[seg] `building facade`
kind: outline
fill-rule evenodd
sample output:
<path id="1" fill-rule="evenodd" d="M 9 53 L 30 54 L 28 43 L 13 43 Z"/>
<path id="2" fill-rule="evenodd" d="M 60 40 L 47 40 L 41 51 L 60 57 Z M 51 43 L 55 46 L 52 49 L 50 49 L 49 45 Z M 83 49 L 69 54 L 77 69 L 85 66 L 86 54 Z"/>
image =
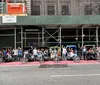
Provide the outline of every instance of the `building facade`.
<path id="1" fill-rule="evenodd" d="M 100 0 L 33 0 L 29 1 L 31 0 L 27 0 L 27 4 L 28 14 L 31 15 L 70 15 L 74 16 L 81 15 L 99 15 L 100 13 Z"/>
<path id="2" fill-rule="evenodd" d="M 100 28 L 99 30 L 100 22 L 100 0 L 25 0 L 0 0 L 0 39 L 2 40 L 0 43 L 0 47 L 7 46 L 17 47 L 21 46 L 23 48 L 27 46 L 37 46 L 35 47 L 42 46 L 47 46 L 49 47 L 55 45 L 59 45 L 59 46 L 71 44 L 79 45 L 81 46 L 85 44 L 92 44 L 98 46 L 100 43 Z M 16 18 L 16 22 L 12 22 L 10 24 L 8 20 L 8 22 L 5 22 L 6 18 L 3 23 L 4 16 L 7 16 L 5 15 L 10 16 L 8 15 L 17 17 Z M 6 43 L 6 41 L 11 41 L 8 43 Z M 14 4 L 13 7 L 12 8 L 12 4 Z M 20 10 L 21 11 L 16 11 L 16 10 Z M 15 7 L 14 6 L 16 4 L 17 4 Z M 9 4 L 10 6 L 10 7 L 8 6 Z"/>

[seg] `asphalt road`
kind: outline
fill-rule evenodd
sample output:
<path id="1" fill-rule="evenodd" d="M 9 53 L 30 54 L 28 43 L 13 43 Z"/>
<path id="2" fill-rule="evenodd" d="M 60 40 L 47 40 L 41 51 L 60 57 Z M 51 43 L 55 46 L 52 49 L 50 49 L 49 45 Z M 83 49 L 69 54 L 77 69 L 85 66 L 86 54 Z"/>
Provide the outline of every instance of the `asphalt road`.
<path id="1" fill-rule="evenodd" d="M 4 67 L 0 67 L 0 85 L 100 85 L 100 64 L 92 65 L 93 64 L 89 65 L 71 65 L 66 68 L 39 68 L 39 66 L 18 66 Z"/>

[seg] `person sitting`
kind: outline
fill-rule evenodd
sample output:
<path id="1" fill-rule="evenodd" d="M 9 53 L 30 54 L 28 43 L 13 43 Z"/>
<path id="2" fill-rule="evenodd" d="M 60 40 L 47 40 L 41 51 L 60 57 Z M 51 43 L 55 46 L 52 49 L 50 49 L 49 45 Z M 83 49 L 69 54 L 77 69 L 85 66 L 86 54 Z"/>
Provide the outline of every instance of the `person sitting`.
<path id="1" fill-rule="evenodd" d="M 92 49 L 91 47 L 88 51 L 87 55 L 89 60 L 90 58 L 94 59 L 95 58 L 95 54 L 93 50 Z"/>
<path id="2" fill-rule="evenodd" d="M 72 48 L 71 47 L 69 54 L 68 55 L 69 57 L 73 57 L 74 56 L 74 52 Z"/>
<path id="3" fill-rule="evenodd" d="M 42 52 L 39 48 L 38 51 L 38 57 L 42 57 Z"/>

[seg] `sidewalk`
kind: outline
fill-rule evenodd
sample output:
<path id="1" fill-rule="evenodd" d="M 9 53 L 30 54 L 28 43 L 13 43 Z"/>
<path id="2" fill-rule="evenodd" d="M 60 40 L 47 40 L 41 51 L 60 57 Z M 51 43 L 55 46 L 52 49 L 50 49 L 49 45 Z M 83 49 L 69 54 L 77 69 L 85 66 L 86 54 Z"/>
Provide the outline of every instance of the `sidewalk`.
<path id="1" fill-rule="evenodd" d="M 55 61 L 46 61 L 43 63 L 42 64 L 49 64 L 47 65 L 56 64 L 62 64 L 75 65 L 88 64 L 100 64 L 100 62 L 99 62 L 95 60 L 90 60 L 86 61 L 82 60 L 78 63 L 73 62 L 75 61 L 61 61 L 58 63 L 53 62 Z M 36 65 L 40 65 L 40 64 L 37 60 L 37 62 L 29 62 L 25 64 L 23 64 L 20 62 L 8 62 L 0 64 L 0 66 L 29 66 Z"/>

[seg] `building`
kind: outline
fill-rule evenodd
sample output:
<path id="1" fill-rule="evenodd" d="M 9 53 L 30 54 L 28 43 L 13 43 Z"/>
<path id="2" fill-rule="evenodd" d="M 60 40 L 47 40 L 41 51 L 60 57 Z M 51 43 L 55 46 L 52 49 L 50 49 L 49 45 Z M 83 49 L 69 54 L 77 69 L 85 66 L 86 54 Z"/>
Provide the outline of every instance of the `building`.
<path id="1" fill-rule="evenodd" d="M 22 48 L 28 46 L 50 46 L 57 45 L 61 46 L 64 45 L 73 44 L 82 46 L 85 44 L 93 44 L 97 46 L 100 44 L 100 20 L 100 0 L 25 0 L 0 0 L 0 43 L 0 47 L 9 46 L 15 47 L 21 46 Z"/>

